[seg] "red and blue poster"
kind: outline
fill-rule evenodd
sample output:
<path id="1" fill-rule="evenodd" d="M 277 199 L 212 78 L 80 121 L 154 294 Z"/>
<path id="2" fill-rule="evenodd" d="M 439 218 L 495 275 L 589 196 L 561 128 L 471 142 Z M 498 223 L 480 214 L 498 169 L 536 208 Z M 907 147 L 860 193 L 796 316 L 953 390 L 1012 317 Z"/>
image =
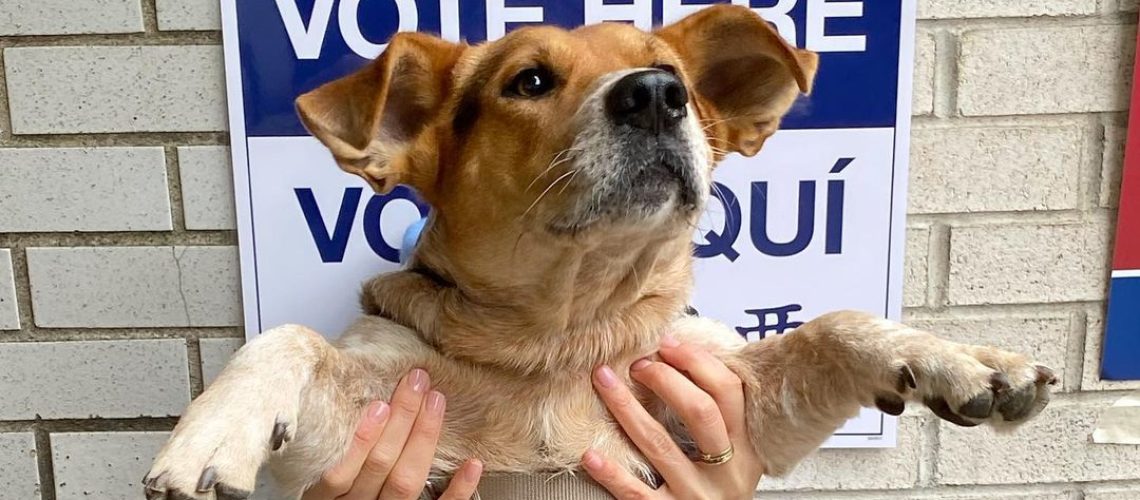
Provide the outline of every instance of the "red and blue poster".
<path id="1" fill-rule="evenodd" d="M 1137 56 L 1137 70 L 1133 79 L 1132 101 L 1122 178 L 1115 249 L 1112 268 L 1105 336 L 1103 347 L 1101 378 L 1107 380 L 1140 380 L 1140 84 L 1140 50 Z"/>

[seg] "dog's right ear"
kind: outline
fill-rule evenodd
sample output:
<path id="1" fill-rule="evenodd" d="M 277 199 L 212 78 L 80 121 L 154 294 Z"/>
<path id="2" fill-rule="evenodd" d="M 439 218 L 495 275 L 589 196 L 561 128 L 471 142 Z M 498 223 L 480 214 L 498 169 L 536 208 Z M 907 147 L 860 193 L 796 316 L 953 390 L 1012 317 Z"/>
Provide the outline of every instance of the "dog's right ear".
<path id="1" fill-rule="evenodd" d="M 431 181 L 421 178 L 426 172 L 411 172 L 405 153 L 412 141 L 438 114 L 450 90 L 452 69 L 467 46 L 448 42 L 436 37 L 419 33 L 398 33 L 392 38 L 383 54 L 357 72 L 323 85 L 297 98 L 296 106 L 303 125 L 331 151 L 340 168 L 364 178 L 377 193 L 386 193 L 400 183 L 427 184 Z"/>

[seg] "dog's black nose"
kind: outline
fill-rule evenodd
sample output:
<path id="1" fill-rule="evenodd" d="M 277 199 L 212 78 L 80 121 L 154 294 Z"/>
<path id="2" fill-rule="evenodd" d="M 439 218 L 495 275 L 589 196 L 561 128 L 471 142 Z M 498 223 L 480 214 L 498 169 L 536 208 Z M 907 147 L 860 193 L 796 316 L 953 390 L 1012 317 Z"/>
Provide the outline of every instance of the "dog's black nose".
<path id="1" fill-rule="evenodd" d="M 683 84 L 674 74 L 661 70 L 654 69 L 635 72 L 625 76 L 615 83 L 607 96 L 606 105 L 607 112 L 611 120 L 620 125 L 627 125 L 654 132 L 659 132 L 673 126 L 686 116 L 687 92 Z"/>

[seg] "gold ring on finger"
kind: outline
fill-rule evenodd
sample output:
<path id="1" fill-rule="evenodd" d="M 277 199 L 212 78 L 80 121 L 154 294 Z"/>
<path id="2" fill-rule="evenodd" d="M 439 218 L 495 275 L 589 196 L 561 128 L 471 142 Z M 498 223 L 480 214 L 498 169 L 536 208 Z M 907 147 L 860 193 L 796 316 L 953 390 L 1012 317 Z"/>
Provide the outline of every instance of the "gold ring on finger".
<path id="1" fill-rule="evenodd" d="M 716 454 L 708 454 L 701 452 L 698 457 L 699 462 L 710 465 L 720 465 L 726 463 L 731 460 L 734 454 L 734 449 L 731 444 L 727 449 L 720 453 Z"/>

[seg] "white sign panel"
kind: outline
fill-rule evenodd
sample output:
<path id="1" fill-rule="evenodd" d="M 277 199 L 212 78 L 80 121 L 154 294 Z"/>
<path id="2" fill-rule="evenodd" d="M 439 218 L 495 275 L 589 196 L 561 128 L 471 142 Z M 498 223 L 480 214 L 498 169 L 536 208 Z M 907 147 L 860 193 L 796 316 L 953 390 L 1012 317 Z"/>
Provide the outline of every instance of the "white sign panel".
<path id="1" fill-rule="evenodd" d="M 826 311 L 855 308 L 895 319 L 900 317 L 914 20 L 914 0 L 732 0 L 755 9 L 795 45 L 819 52 L 821 60 L 813 95 L 801 99 L 757 158 L 728 157 L 718 170 L 711 204 L 694 235 L 697 287 L 693 304 L 700 314 L 721 320 L 750 340 L 780 334 Z M 374 195 L 360 179 L 340 172 L 324 147 L 306 133 L 294 113 L 293 100 L 300 94 L 350 72 L 381 52 L 385 41 L 398 30 L 421 30 L 472 43 L 495 38 L 528 23 L 550 23 L 569 27 L 608 20 L 627 21 L 645 27 L 675 20 L 712 2 L 669 0 L 626 2 L 591 0 L 486 0 L 223 0 L 224 40 L 247 338 L 284 323 L 301 323 L 334 337 L 360 314 L 357 295 L 361 281 L 398 267 L 398 252 L 405 229 L 429 210 L 403 186 L 386 196 Z M 827 442 L 832 447 L 894 447 L 896 420 L 868 409 Z"/>

